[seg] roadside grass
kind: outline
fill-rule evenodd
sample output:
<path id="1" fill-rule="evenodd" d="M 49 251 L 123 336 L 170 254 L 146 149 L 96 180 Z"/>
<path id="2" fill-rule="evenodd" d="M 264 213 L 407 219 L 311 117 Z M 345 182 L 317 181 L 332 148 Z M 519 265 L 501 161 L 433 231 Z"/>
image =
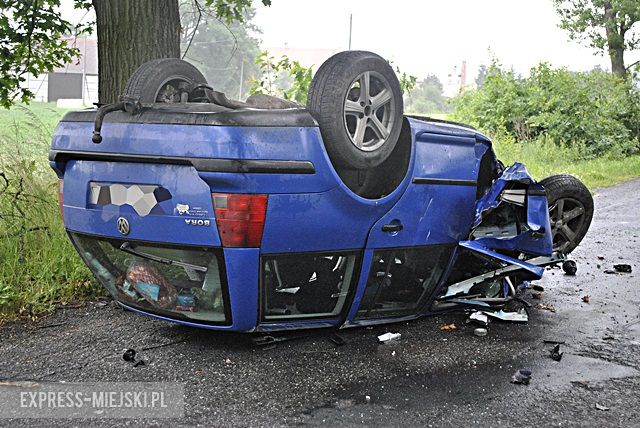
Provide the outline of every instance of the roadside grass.
<path id="1" fill-rule="evenodd" d="M 640 155 L 625 156 L 615 153 L 609 153 L 596 158 L 584 159 L 580 147 L 562 147 L 544 139 L 540 139 L 530 142 L 518 143 L 509 138 L 497 137 L 492 140 L 498 158 L 508 165 L 517 161 L 523 163 L 535 179 L 539 180 L 548 176 L 558 174 L 568 174 L 576 176 L 591 190 L 602 187 L 607 187 L 621 182 L 640 177 Z"/>
<path id="2" fill-rule="evenodd" d="M 50 312 L 58 305 L 81 299 L 94 297 L 103 294 L 89 271 L 80 260 L 68 239 L 60 218 L 57 199 L 57 178 L 48 165 L 47 154 L 52 132 L 61 115 L 66 111 L 44 103 L 32 103 L 29 107 L 17 106 L 9 110 L 0 110 L 0 320 L 26 316 L 33 318 L 42 313 Z"/>
<path id="3" fill-rule="evenodd" d="M 102 296 L 104 293 L 73 248 L 64 230 L 58 208 L 56 190 L 57 178 L 48 165 L 47 154 L 52 132 L 58 120 L 68 110 L 56 108 L 53 104 L 35 102 L 28 106 L 19 105 L 9 110 L 0 110 L 0 210 L 0 321 L 20 317 L 34 317 L 52 311 L 57 305 Z M 494 146 L 499 158 L 508 164 L 518 161 L 525 163 L 534 177 L 540 179 L 549 175 L 567 173 L 578 176 L 589 188 L 603 187 L 640 176 L 640 155 L 625 157 L 613 153 L 599 158 L 583 160 L 579 148 L 564 148 L 547 141 L 532 143 L 517 143 L 510 138 L 495 137 Z M 443 119 L 447 116 L 437 115 Z"/>

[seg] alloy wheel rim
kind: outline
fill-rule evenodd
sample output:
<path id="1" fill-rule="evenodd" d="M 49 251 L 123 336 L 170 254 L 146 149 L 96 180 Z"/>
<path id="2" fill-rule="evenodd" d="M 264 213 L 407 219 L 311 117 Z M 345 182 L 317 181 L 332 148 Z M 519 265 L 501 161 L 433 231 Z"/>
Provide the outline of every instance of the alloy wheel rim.
<path id="1" fill-rule="evenodd" d="M 553 247 L 554 251 L 564 252 L 567 248 L 576 246 L 579 241 L 579 233 L 583 226 L 585 219 L 585 209 L 583 204 L 579 201 L 573 198 L 560 198 L 549 209 L 553 240 Z"/>
<path id="2" fill-rule="evenodd" d="M 351 143 L 360 150 L 367 152 L 373 151 L 385 144 L 395 124 L 395 97 L 389 83 L 385 77 L 374 71 L 366 71 L 357 76 L 350 85 L 345 96 L 343 114 L 344 123 Z"/>

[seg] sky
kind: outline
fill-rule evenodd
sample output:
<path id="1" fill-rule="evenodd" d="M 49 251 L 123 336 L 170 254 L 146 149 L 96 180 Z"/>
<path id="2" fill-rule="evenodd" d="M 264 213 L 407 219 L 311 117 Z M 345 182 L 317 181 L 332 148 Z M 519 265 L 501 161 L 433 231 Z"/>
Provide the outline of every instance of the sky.
<path id="1" fill-rule="evenodd" d="M 257 15 L 254 21 L 262 30 L 263 46 L 274 46 L 330 48 L 344 50 L 348 49 L 349 29 L 349 16 L 353 13 L 352 49 L 370 50 L 394 61 L 402 70 L 421 78 L 431 73 L 438 75 L 442 80 L 466 59 L 469 78 L 474 80 L 479 64 L 488 64 L 494 56 L 504 65 L 526 76 L 531 67 L 542 61 L 547 61 L 555 66 L 578 70 L 587 70 L 599 65 L 607 70 L 611 67 L 607 56 L 594 56 L 594 50 L 569 40 L 567 32 L 558 28 L 559 20 L 550 0 L 312 0 L 272 0 L 272 6 L 266 7 L 254 0 Z M 634 56 L 630 54 L 627 63 L 640 59 L 640 51 Z"/>
<path id="2" fill-rule="evenodd" d="M 479 64 L 489 64 L 494 57 L 506 67 L 512 67 L 519 73 L 526 76 L 530 68 L 544 60 L 557 67 L 564 67 L 578 71 L 591 69 L 595 66 L 610 69 L 609 57 L 594 54 L 594 50 L 569 39 L 567 32 L 558 28 L 559 19 L 552 5 L 552 0 L 273 0 L 270 7 L 263 6 L 260 0 L 253 0 L 257 13 L 254 22 L 261 30 L 262 47 L 271 47 L 348 49 L 349 33 L 349 16 L 353 16 L 352 49 L 370 50 L 394 62 L 400 69 L 421 79 L 429 74 L 436 74 L 444 84 L 454 68 L 467 61 L 469 83 L 474 80 Z M 62 0 L 64 13 L 74 23 L 85 13 L 73 9 L 73 0 Z M 640 51 L 627 54 L 626 63 L 630 64 L 640 59 Z"/>

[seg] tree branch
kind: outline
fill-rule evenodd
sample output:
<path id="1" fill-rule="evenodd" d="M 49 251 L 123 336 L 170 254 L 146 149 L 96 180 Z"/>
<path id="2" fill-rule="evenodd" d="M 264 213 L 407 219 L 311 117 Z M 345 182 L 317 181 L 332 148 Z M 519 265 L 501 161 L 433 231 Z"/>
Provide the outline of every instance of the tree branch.
<path id="1" fill-rule="evenodd" d="M 630 65 L 625 68 L 627 71 L 631 69 L 633 67 L 638 64 L 640 64 L 640 60 L 636 61 Z"/>

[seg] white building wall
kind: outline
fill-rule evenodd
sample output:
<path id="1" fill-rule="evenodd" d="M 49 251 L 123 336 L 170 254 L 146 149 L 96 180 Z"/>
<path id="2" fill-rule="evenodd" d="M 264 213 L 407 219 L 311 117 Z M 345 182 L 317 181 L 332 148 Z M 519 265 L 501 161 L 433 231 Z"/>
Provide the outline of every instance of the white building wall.
<path id="1" fill-rule="evenodd" d="M 48 102 L 48 74 L 41 74 L 40 76 L 36 77 L 29 73 L 26 77 L 26 80 L 21 86 L 28 89 L 35 94 L 33 101 Z"/>
<path id="2" fill-rule="evenodd" d="M 46 73 L 36 77 L 31 74 L 27 74 L 25 82 L 21 85 L 23 88 L 27 88 L 35 94 L 33 100 L 40 102 L 48 102 L 48 74 Z M 83 91 L 84 97 L 84 104 L 88 106 L 98 102 L 98 75 L 85 75 L 85 78 Z"/>

